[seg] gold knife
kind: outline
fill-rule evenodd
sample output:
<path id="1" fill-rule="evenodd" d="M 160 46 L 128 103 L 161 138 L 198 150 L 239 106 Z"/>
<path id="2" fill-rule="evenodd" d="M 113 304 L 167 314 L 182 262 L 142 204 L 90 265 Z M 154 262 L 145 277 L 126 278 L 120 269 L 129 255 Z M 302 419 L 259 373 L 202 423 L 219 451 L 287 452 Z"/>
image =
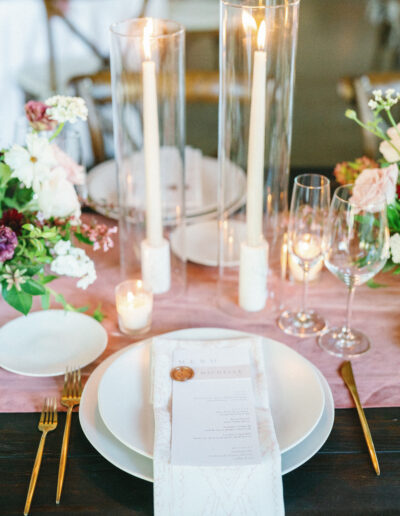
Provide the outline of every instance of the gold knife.
<path id="1" fill-rule="evenodd" d="M 380 475 L 380 469 L 377 456 L 372 438 L 366 417 L 359 398 L 358 393 L 353 374 L 351 363 L 349 360 L 340 366 L 340 371 L 343 379 L 351 394 L 355 403 L 359 417 L 370 455 L 375 471 L 378 476 Z"/>

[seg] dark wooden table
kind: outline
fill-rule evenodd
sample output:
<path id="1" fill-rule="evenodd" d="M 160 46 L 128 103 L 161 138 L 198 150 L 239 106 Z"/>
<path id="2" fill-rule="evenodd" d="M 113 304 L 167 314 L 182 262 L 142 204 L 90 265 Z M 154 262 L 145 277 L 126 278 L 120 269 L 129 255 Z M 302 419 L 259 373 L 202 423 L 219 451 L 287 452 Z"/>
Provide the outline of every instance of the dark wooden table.
<path id="1" fill-rule="evenodd" d="M 400 408 L 366 409 L 382 472 L 378 478 L 373 470 L 355 409 L 336 409 L 336 418 L 332 433 L 323 448 L 309 461 L 301 467 L 283 477 L 286 514 L 299 516 L 328 515 L 400 515 Z M 72 421 L 71 438 L 66 477 L 61 504 L 57 507 L 55 500 L 59 456 L 65 415 L 60 413 L 58 429 L 48 435 L 43 461 L 30 514 L 67 516 L 74 515 L 151 515 L 153 511 L 153 484 L 128 475 L 112 465 L 96 452 L 86 439 L 80 427 L 76 412 Z M 39 414 L 0 414 L 0 516 L 22 514 L 27 489 L 40 434 L 37 430 Z"/>

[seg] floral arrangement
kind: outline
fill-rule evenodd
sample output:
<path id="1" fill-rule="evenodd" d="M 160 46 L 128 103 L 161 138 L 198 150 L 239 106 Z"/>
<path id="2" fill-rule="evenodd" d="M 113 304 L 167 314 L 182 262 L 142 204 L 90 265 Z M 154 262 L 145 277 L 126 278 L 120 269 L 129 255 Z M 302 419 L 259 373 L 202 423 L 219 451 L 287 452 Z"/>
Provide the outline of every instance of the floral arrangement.
<path id="1" fill-rule="evenodd" d="M 94 222 L 86 224 L 81 221 L 80 202 L 74 186 L 84 183 L 84 169 L 68 156 L 54 141 L 67 123 L 75 123 L 78 119 L 87 120 L 87 109 L 83 100 L 77 97 L 54 96 L 43 102 L 31 101 L 26 104 L 25 111 L 31 130 L 27 135 L 25 146 L 15 144 L 0 151 L 0 284 L 2 296 L 7 303 L 24 314 L 29 313 L 34 296 L 40 296 L 43 308 L 48 308 L 52 297 L 66 309 L 84 311 L 89 307 L 75 308 L 66 301 L 64 297 L 50 288 L 49 283 L 61 275 L 77 278 L 77 287 L 85 289 L 96 280 L 96 270 L 93 262 L 82 249 L 74 245 L 74 241 L 92 245 L 94 250 L 101 249 L 106 251 L 113 246 L 112 235 L 118 229 Z M 93 315 L 101 320 L 101 313 L 98 308 Z"/>
<path id="2" fill-rule="evenodd" d="M 372 120 L 365 124 L 358 117 L 354 110 L 347 110 L 346 115 L 349 119 L 353 120 L 363 128 L 371 132 L 381 140 L 379 150 L 383 156 L 376 161 L 364 156 L 352 162 L 343 162 L 336 165 L 334 172 L 336 180 L 341 184 L 355 183 L 358 198 L 354 200 L 360 203 L 376 203 L 381 200 L 387 203 L 387 215 L 390 234 L 390 256 L 383 271 L 390 271 L 394 274 L 400 274 L 400 185 L 398 181 L 400 158 L 400 123 L 396 123 L 391 110 L 400 100 L 400 93 L 396 93 L 393 89 L 389 89 L 384 93 L 380 90 L 373 91 L 373 97 L 368 103 L 373 115 Z M 381 286 L 370 281 L 370 286 Z"/>

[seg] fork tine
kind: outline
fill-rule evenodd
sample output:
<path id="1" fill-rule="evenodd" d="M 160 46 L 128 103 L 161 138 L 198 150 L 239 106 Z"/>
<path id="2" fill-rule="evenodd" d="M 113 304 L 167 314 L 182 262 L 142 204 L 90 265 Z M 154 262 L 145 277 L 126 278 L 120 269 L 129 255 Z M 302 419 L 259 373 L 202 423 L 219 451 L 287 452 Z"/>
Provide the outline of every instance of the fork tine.
<path id="1" fill-rule="evenodd" d="M 43 408 L 41 414 L 39 423 L 42 424 L 44 423 L 45 414 L 46 402 L 46 398 L 43 405 Z"/>
<path id="2" fill-rule="evenodd" d="M 78 396 L 81 396 L 82 390 L 81 374 L 81 370 L 79 367 L 78 372 L 78 381 L 79 383 Z"/>
<path id="3" fill-rule="evenodd" d="M 45 409 L 44 424 L 47 424 L 49 419 L 49 398 L 46 398 L 45 403 Z"/>
<path id="4" fill-rule="evenodd" d="M 74 373 L 74 397 L 77 397 L 78 395 L 78 372 L 77 368 L 75 368 Z"/>
<path id="5" fill-rule="evenodd" d="M 55 397 L 54 399 L 54 416 L 53 421 L 56 425 L 58 423 L 57 408 L 57 402 Z"/>
<path id="6" fill-rule="evenodd" d="M 64 382 L 62 396 L 65 396 L 67 392 L 68 379 L 69 369 L 67 365 L 66 371 L 64 377 Z"/>

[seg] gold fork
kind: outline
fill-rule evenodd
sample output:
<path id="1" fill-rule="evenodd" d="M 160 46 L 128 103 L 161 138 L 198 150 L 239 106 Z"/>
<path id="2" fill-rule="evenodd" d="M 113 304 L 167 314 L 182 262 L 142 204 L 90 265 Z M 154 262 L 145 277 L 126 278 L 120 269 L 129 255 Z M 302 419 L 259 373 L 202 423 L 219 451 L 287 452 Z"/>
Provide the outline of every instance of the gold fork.
<path id="1" fill-rule="evenodd" d="M 63 485 L 66 465 L 69 440 L 71 420 L 72 411 L 74 406 L 79 405 L 82 391 L 81 377 L 81 373 L 80 369 L 71 370 L 67 369 L 64 381 L 64 386 L 61 399 L 61 404 L 67 408 L 66 420 L 62 444 L 59 467 L 57 488 L 56 503 L 59 504 Z"/>
<path id="2" fill-rule="evenodd" d="M 26 502 L 24 510 L 24 516 L 28 515 L 30 509 L 31 503 L 35 488 L 42 459 L 46 436 L 48 432 L 54 430 L 57 426 L 57 407 L 55 398 L 46 398 L 44 404 L 43 410 L 42 410 L 39 423 L 38 428 L 42 433 L 41 439 L 39 444 L 28 490 Z"/>

